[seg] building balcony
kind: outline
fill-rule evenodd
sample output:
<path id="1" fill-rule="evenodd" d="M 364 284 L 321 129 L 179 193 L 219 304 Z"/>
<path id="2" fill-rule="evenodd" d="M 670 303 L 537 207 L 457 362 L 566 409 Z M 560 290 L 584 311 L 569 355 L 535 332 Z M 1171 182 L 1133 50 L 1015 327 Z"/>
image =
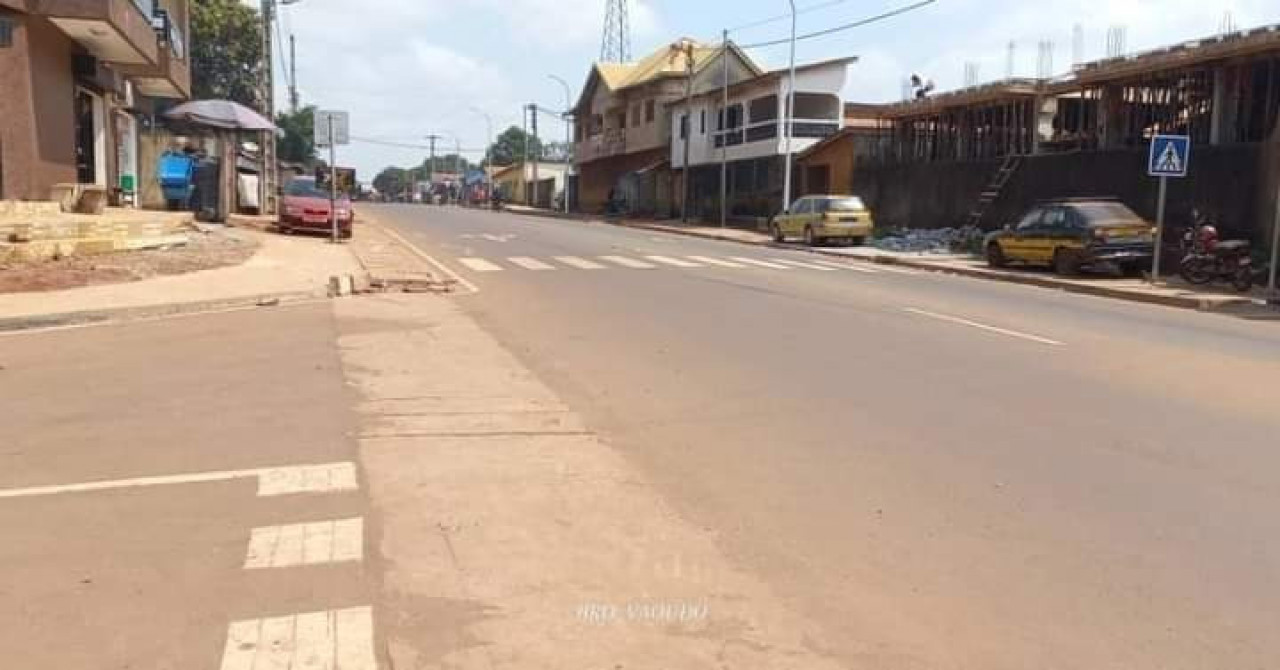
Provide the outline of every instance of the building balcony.
<path id="1" fill-rule="evenodd" d="M 575 146 L 575 162 L 584 163 L 599 159 L 626 154 L 627 146 L 626 132 L 622 130 L 606 130 L 605 134 L 589 137 Z"/>
<path id="2" fill-rule="evenodd" d="M 156 63 L 151 65 L 136 65 L 116 66 L 118 70 L 132 80 L 136 90 L 143 95 L 154 98 L 175 99 L 189 99 L 191 94 L 191 77 L 190 62 L 186 40 L 181 30 L 176 24 L 169 23 L 157 33 L 165 36 L 160 42 L 159 55 Z"/>
<path id="3" fill-rule="evenodd" d="M 160 58 L 160 44 L 152 24 L 153 0 L 34 0 L 28 4 L 32 13 L 46 16 L 65 33 L 101 61 L 123 65 L 156 65 Z"/>

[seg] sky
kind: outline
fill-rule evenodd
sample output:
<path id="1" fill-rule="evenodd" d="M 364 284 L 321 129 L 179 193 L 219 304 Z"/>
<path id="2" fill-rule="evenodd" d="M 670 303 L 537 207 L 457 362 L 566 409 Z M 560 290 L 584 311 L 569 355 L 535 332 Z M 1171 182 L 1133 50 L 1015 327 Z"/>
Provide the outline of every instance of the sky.
<path id="1" fill-rule="evenodd" d="M 350 112 L 353 143 L 340 149 L 338 163 L 356 167 L 363 182 L 386 166 L 416 166 L 426 157 L 426 135 L 439 135 L 438 154 L 460 146 L 464 154 L 477 161 L 488 139 L 487 113 L 494 133 L 521 122 L 521 106 L 532 101 L 551 111 L 565 109 L 565 89 L 549 75 L 566 79 L 575 100 L 599 51 L 606 0 L 299 0 L 281 7 L 280 36 L 297 38 L 297 84 L 303 103 Z M 797 43 L 797 62 L 853 55 L 861 58 L 849 71 L 844 92 L 846 101 L 883 102 L 902 98 L 904 80 L 915 72 L 933 80 L 939 91 L 963 87 L 969 63 L 976 68 L 979 83 L 1005 77 L 1011 41 L 1015 76 L 1036 75 L 1040 42 L 1052 42 L 1054 74 L 1069 72 L 1073 58 L 1075 26 L 1081 27 L 1084 61 L 1105 57 L 1108 28 L 1124 26 L 1128 53 L 1216 34 L 1229 22 L 1241 29 L 1280 22 L 1280 1 L 1263 0 L 938 0 L 932 4 L 887 21 Z M 629 0 L 633 54 L 636 59 L 684 35 L 714 43 L 727 28 L 736 44 L 748 44 L 786 37 L 791 29 L 787 2 L 780 0 Z M 797 0 L 800 35 L 844 24 L 910 4 L 917 0 Z M 786 66 L 789 51 L 786 45 L 748 51 L 765 68 Z M 288 48 L 276 50 L 278 105 L 287 105 L 287 83 L 282 55 Z M 566 126 L 551 115 L 541 116 L 540 133 L 562 141 Z M 737 29 L 776 17 L 780 20 Z"/>

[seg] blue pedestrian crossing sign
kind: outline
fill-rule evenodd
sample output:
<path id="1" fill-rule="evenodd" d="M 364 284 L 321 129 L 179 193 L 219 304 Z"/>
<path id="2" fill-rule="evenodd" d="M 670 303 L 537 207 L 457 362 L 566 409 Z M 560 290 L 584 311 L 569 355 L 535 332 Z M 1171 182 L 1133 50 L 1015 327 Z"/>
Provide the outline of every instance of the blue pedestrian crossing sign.
<path id="1" fill-rule="evenodd" d="M 1155 135 L 1150 145 L 1149 164 L 1149 175 L 1156 177 L 1185 177 L 1189 166 L 1191 142 L 1189 136 L 1169 135 Z"/>

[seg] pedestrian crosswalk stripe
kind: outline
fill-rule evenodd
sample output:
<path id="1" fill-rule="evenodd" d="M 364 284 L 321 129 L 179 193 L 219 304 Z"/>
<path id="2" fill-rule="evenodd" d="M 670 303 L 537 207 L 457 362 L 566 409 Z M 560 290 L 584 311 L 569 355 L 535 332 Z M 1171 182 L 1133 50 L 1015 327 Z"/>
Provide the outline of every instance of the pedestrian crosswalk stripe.
<path id="1" fill-rule="evenodd" d="M 478 258 L 458 258 L 459 262 L 472 270 L 478 272 L 490 272 L 503 271 L 502 267 L 484 259 Z"/>
<path id="2" fill-rule="evenodd" d="M 703 256 L 689 256 L 688 258 L 691 260 L 715 266 L 729 268 L 745 268 L 743 264 L 729 261 L 721 259 Z"/>
<path id="3" fill-rule="evenodd" d="M 778 258 L 771 259 L 771 261 L 802 268 L 823 271 L 835 271 L 835 269 L 811 263 Z"/>
<path id="4" fill-rule="evenodd" d="M 220 670 L 322 669 L 327 670 L 378 670 L 374 650 L 372 609 L 367 606 L 346 609 L 316 612 L 234 622 L 229 626 Z"/>
<path id="5" fill-rule="evenodd" d="M 636 269 L 654 269 L 656 266 L 646 262 L 622 256 L 602 256 L 601 259 L 621 266 Z"/>
<path id="6" fill-rule="evenodd" d="M 853 263 L 840 263 L 818 260 L 813 263 L 834 269 L 848 270 L 868 274 L 877 274 L 879 270 L 859 266 Z"/>
<path id="7" fill-rule="evenodd" d="M 261 470 L 258 475 L 259 482 L 258 496 L 263 497 L 307 493 L 323 493 L 354 490 L 358 488 L 354 463 L 346 462 L 331 464 L 277 468 Z"/>
<path id="8" fill-rule="evenodd" d="M 885 264 L 879 264 L 876 271 L 880 271 L 906 275 L 919 275 L 923 273 L 920 270 L 908 269 Z"/>
<path id="9" fill-rule="evenodd" d="M 591 270 L 604 269 L 606 266 L 594 262 L 586 259 L 574 256 L 556 256 L 554 259 L 564 264 L 580 269 Z"/>
<path id="10" fill-rule="evenodd" d="M 751 265 L 773 269 L 786 270 L 794 269 L 792 268 L 781 264 L 749 258 L 741 257 L 731 257 L 731 260 Z"/>
<path id="11" fill-rule="evenodd" d="M 702 267 L 701 264 L 681 259 L 657 255 L 651 255 L 644 258 L 659 263 L 676 267 L 687 268 L 693 268 Z"/>
<path id="12" fill-rule="evenodd" d="M 363 519 L 355 518 L 291 525 L 260 527 L 252 530 L 244 565 L 244 569 L 283 568 L 297 566 L 361 561 L 363 556 Z"/>
<path id="13" fill-rule="evenodd" d="M 512 257 L 507 259 L 512 263 L 525 269 L 538 271 L 553 270 L 556 268 L 551 265 L 530 257 Z"/>

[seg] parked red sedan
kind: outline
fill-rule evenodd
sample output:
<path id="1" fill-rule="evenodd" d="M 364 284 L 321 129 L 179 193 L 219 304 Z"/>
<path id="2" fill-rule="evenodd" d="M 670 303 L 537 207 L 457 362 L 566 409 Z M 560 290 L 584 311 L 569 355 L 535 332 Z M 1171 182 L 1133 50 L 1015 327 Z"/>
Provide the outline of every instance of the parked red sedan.
<path id="1" fill-rule="evenodd" d="M 317 187 L 315 178 L 299 177 L 290 181 L 284 188 L 282 207 L 276 226 L 281 232 L 287 234 L 295 230 L 331 233 L 330 204 L 330 194 Z M 341 194 L 336 203 L 337 215 L 340 237 L 351 238 L 354 213 L 351 202 L 347 196 Z"/>

